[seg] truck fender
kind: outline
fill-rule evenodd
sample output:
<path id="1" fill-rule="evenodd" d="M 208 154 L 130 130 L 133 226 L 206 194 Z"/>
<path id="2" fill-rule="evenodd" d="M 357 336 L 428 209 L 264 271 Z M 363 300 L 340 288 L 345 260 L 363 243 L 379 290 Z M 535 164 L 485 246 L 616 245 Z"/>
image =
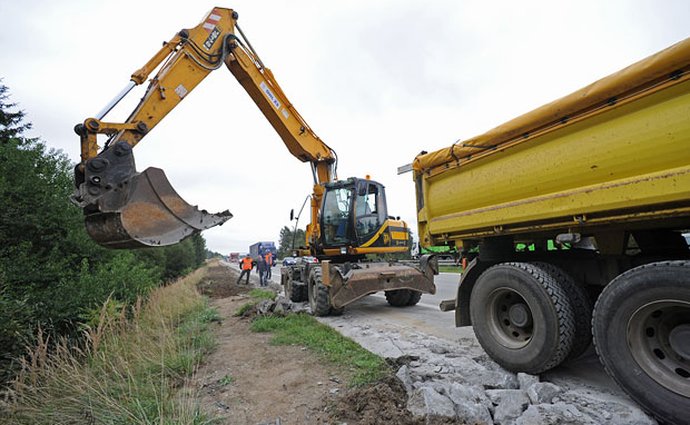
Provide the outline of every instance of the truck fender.
<path id="1" fill-rule="evenodd" d="M 459 327 L 472 325 L 469 310 L 471 293 L 475 283 L 479 276 L 488 268 L 495 264 L 495 262 L 491 262 L 479 261 L 478 257 L 472 260 L 466 268 L 462 275 L 459 283 L 456 297 L 455 322 L 456 327 Z"/>

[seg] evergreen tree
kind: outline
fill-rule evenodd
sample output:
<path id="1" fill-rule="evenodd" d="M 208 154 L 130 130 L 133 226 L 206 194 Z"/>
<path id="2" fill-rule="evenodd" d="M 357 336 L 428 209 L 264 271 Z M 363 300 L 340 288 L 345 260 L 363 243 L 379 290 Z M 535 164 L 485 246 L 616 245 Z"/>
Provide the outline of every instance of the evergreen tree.
<path id="1" fill-rule="evenodd" d="M 298 229 L 294 232 L 285 226 L 280 230 L 279 241 L 279 245 L 277 253 L 278 258 L 283 258 L 287 256 L 292 256 L 293 250 L 299 247 L 305 246 L 306 240 L 305 231 L 301 229 Z"/>

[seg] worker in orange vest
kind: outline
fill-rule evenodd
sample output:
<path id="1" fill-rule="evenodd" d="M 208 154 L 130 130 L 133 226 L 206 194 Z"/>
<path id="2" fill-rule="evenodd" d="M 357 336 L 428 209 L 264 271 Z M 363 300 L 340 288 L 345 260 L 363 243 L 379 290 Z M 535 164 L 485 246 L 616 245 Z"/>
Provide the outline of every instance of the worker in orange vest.
<path id="1" fill-rule="evenodd" d="M 244 275 L 246 275 L 246 284 L 249 285 L 249 279 L 251 270 L 254 266 L 254 262 L 251 256 L 248 253 L 240 262 L 241 273 L 237 281 L 238 286 Z"/>
<path id="2" fill-rule="evenodd" d="M 265 260 L 267 268 L 266 272 L 266 276 L 267 280 L 270 280 L 272 275 L 271 270 L 274 264 L 273 254 L 269 250 L 265 255 Z"/>

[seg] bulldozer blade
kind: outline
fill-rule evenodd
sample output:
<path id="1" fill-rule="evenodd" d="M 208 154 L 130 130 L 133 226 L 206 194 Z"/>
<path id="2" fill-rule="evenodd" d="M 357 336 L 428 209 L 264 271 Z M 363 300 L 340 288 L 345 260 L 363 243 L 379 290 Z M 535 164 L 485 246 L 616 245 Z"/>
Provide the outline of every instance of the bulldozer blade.
<path id="1" fill-rule="evenodd" d="M 426 259 L 417 266 L 399 263 L 365 263 L 349 270 L 343 270 L 339 265 L 332 265 L 327 261 L 322 262 L 322 272 L 325 278 L 324 282 L 330 286 L 331 303 L 336 308 L 341 308 L 367 295 L 382 291 L 402 289 L 408 289 L 435 295 L 436 289 L 433 276 L 438 273 L 438 267 L 436 263 L 428 263 Z"/>
<path id="2" fill-rule="evenodd" d="M 233 216 L 229 211 L 213 214 L 189 204 L 180 197 L 172 187 L 163 170 L 151 167 L 140 173 L 133 174 L 122 184 L 100 197 L 97 202 L 95 212 L 86 213 L 85 221 L 87 232 L 98 243 L 109 248 L 137 248 L 151 246 L 163 246 L 175 244 L 197 232 L 222 224 Z"/>

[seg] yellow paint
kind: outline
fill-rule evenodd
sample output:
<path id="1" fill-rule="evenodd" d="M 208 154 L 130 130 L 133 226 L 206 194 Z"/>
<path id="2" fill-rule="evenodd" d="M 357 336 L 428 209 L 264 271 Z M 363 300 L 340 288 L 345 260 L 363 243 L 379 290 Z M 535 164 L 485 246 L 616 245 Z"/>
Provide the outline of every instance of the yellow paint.
<path id="1" fill-rule="evenodd" d="M 644 212 L 646 220 L 657 219 L 690 204 L 690 80 L 682 78 L 668 83 L 669 87 L 638 96 L 634 101 L 620 103 L 585 119 L 575 120 L 527 141 L 490 153 L 477 160 L 441 171 L 437 170 L 423 177 L 424 205 L 418 216 L 423 245 L 480 234 L 489 235 L 502 231 L 530 230 L 577 225 L 574 216 L 595 216 L 597 222 L 624 223 Z"/>

